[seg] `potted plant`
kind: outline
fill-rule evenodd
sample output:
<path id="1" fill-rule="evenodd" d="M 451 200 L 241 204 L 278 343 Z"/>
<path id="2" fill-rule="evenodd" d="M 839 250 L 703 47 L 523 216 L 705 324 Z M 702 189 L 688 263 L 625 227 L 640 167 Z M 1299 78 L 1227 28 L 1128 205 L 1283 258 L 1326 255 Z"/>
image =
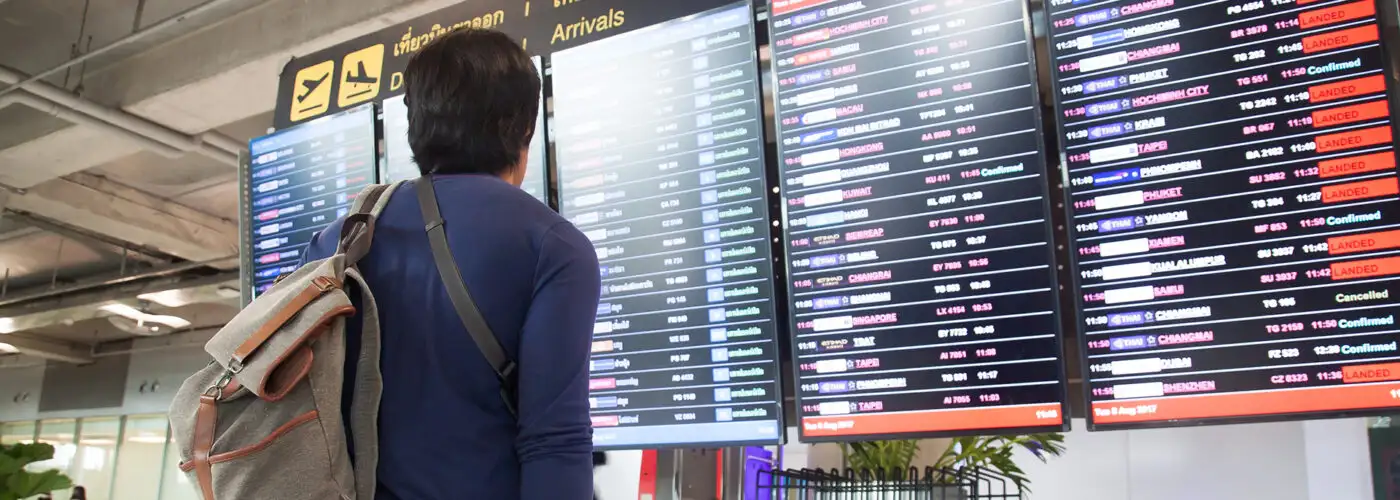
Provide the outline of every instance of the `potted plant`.
<path id="1" fill-rule="evenodd" d="M 1023 493 L 1030 493 L 1030 482 L 1023 470 L 1014 462 L 1013 455 L 1018 448 L 1023 448 L 1043 462 L 1047 462 L 1049 457 L 1059 457 L 1065 452 L 1064 435 L 1059 433 L 1041 433 L 1036 434 L 1013 436 L 969 437 L 954 438 L 953 441 L 935 463 L 934 467 L 955 470 L 966 468 L 979 468 L 996 472 L 1007 478 Z"/>
<path id="2" fill-rule="evenodd" d="M 936 469 L 950 472 L 970 468 L 978 468 L 995 472 L 1005 477 L 1023 493 L 1030 493 L 1030 480 L 1012 457 L 1017 449 L 1025 449 L 1042 461 L 1062 455 L 1065 451 L 1063 435 L 1058 432 L 1015 436 L 979 436 L 955 438 L 932 465 Z M 921 449 L 918 440 L 891 440 L 841 444 L 847 466 L 856 469 L 869 469 L 874 471 L 908 470 Z M 951 484 L 956 481 L 956 475 L 946 474 L 940 480 Z"/>
<path id="3" fill-rule="evenodd" d="M 20 500 L 59 490 L 71 488 L 73 484 L 69 478 L 55 470 L 50 470 L 36 473 L 25 469 L 31 464 L 52 459 L 55 451 L 52 445 L 41 443 L 27 443 L 10 445 L 0 444 L 0 500 Z"/>

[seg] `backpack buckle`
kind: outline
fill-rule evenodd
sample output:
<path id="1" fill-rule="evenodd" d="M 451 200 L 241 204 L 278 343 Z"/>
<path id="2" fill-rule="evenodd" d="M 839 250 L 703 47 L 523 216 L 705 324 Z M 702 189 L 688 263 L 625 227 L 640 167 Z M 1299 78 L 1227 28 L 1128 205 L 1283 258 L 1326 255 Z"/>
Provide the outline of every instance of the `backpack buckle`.
<path id="1" fill-rule="evenodd" d="M 235 373 L 232 371 L 226 371 L 215 384 L 206 390 L 203 394 L 213 398 L 216 400 L 222 400 L 224 395 L 224 391 L 233 380 Z"/>
<path id="2" fill-rule="evenodd" d="M 227 366 L 227 370 L 230 376 L 235 375 L 241 372 L 244 368 L 243 361 L 237 358 L 238 357 L 234 357 L 229 360 L 229 362 Z"/>
<path id="3" fill-rule="evenodd" d="M 324 292 L 339 288 L 340 284 L 335 280 L 329 277 L 323 276 L 314 279 L 312 283 L 319 291 Z"/>

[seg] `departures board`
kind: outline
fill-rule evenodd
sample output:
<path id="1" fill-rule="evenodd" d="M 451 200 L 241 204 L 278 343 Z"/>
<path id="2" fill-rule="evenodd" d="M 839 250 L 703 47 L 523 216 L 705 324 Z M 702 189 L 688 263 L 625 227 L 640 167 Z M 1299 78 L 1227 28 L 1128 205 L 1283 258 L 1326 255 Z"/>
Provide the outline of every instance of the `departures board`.
<path id="1" fill-rule="evenodd" d="M 250 246 L 253 292 L 258 295 L 271 288 L 278 276 L 295 271 L 304 258 L 304 252 L 312 237 L 319 231 L 349 210 L 360 190 L 372 183 L 375 172 L 375 114 L 373 106 L 366 105 L 333 115 L 320 118 L 249 142 L 250 160 L 248 179 L 250 222 L 247 227 Z"/>
<path id="2" fill-rule="evenodd" d="M 1066 423 L 1064 379 L 1042 131 L 1026 6 L 1022 0 L 788 0 L 773 2 L 771 23 L 788 262 L 798 407 L 803 441 L 1063 429 Z"/>
<path id="3" fill-rule="evenodd" d="M 1048 17 L 1059 122 L 1068 174 L 1072 239 L 1091 426 L 1098 429 L 1355 414 L 1399 406 L 1400 369 L 1395 320 L 1400 268 L 1400 217 L 1391 116 L 1390 54 L 1383 50 L 1373 0 L 1134 1 L 1050 0 Z"/>
<path id="4" fill-rule="evenodd" d="M 561 212 L 595 243 L 603 282 L 590 365 L 590 399 L 595 447 L 606 449 L 778 442 L 782 433 L 771 249 L 763 148 L 763 128 L 751 7 L 745 2 L 610 38 L 553 55 L 554 111 Z"/>
<path id="5" fill-rule="evenodd" d="M 405 96 L 401 95 L 383 101 L 381 105 L 384 136 L 384 148 L 382 165 L 380 169 L 380 182 L 387 183 L 417 178 L 421 175 L 413 156 L 408 140 L 408 120 Z M 547 173 L 545 110 L 543 97 L 541 93 L 539 112 L 532 141 L 529 145 L 526 174 L 520 187 L 533 197 L 548 204 Z M 538 56 L 531 58 L 538 72 L 543 75 L 541 60 Z"/>

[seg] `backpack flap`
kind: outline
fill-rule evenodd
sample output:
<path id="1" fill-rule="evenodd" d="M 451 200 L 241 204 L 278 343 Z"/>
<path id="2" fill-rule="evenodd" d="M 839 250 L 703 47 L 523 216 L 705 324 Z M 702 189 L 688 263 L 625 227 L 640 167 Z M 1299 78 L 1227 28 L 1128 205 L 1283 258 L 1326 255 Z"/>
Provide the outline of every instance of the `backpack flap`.
<path id="1" fill-rule="evenodd" d="M 305 266 L 288 276 L 238 314 L 206 344 L 205 349 L 237 383 L 262 399 L 270 401 L 280 400 L 309 373 L 314 357 L 309 343 L 333 326 L 333 322 L 356 313 L 348 295 L 344 290 L 344 255 L 339 255 Z"/>

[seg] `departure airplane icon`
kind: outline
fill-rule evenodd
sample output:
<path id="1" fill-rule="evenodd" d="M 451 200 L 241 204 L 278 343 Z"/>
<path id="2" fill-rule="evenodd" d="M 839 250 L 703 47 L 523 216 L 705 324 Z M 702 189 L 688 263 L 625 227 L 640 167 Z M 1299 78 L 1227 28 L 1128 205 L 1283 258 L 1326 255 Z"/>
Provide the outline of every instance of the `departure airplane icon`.
<path id="1" fill-rule="evenodd" d="M 328 74 L 324 74 L 318 79 L 310 79 L 302 81 L 301 84 L 305 91 L 296 97 L 298 101 L 303 101 L 311 95 L 321 84 L 325 82 L 330 75 Z"/>

